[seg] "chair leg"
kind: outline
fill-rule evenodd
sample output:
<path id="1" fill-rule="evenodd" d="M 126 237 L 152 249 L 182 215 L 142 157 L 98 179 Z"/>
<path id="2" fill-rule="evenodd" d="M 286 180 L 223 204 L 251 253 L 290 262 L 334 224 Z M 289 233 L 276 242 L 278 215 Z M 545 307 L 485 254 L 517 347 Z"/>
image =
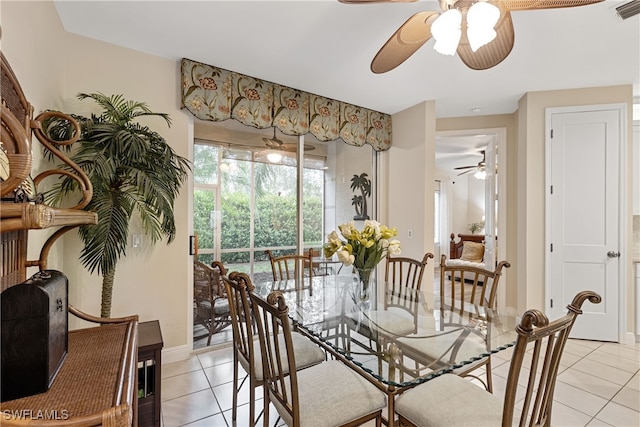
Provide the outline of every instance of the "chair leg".
<path id="1" fill-rule="evenodd" d="M 238 394 L 238 370 L 239 372 L 238 365 L 237 354 L 234 350 L 234 354 L 233 383 L 233 387 L 232 410 L 232 421 L 236 422 L 237 418 Z"/>
<path id="2" fill-rule="evenodd" d="M 492 377 L 491 362 L 491 356 L 489 356 L 488 359 L 485 369 L 487 380 L 487 390 L 489 393 L 493 393 Z"/>
<path id="3" fill-rule="evenodd" d="M 269 409 L 270 403 L 266 381 L 263 385 L 263 397 L 264 407 L 262 412 L 263 420 L 263 426 L 265 427 L 269 427 Z"/>
<path id="4" fill-rule="evenodd" d="M 210 324 L 209 331 L 207 345 L 208 346 L 210 345 L 212 336 L 213 332 L 212 334 L 212 328 Z"/>

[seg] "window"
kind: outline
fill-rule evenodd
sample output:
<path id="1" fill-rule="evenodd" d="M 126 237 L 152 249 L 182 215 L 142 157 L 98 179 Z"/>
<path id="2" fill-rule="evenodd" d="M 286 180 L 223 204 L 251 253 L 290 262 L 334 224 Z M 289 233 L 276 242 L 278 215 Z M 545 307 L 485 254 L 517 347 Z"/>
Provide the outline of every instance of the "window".
<path id="1" fill-rule="evenodd" d="M 229 270 L 244 272 L 253 276 L 270 272 L 270 267 L 264 249 L 270 249 L 279 254 L 297 252 L 297 170 L 295 156 L 287 155 L 277 164 L 268 162 L 263 156 L 263 150 L 231 145 L 226 146 L 198 139 L 194 151 L 194 229 L 198 237 L 198 260 L 208 264 L 215 259 L 220 259 Z M 324 233 L 324 158 L 305 155 L 303 175 L 303 247 L 318 247 L 322 245 Z"/>

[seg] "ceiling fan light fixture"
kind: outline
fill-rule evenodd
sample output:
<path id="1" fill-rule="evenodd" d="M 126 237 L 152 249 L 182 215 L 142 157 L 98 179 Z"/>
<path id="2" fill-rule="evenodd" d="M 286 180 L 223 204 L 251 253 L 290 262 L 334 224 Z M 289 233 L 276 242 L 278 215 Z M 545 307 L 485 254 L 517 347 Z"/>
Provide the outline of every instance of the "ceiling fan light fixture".
<path id="1" fill-rule="evenodd" d="M 486 178 L 486 171 L 483 169 L 479 169 L 475 172 L 474 177 L 477 179 L 481 180 L 485 180 Z"/>
<path id="2" fill-rule="evenodd" d="M 487 44 L 496 38 L 497 34 L 495 30 L 495 27 L 500 17 L 500 9 L 492 4 L 485 2 L 477 2 L 469 8 L 467 15 L 467 35 L 471 49 L 474 53 L 481 47 Z"/>
<path id="3" fill-rule="evenodd" d="M 278 150 L 269 150 L 269 151 L 266 156 L 268 161 L 272 163 L 277 163 L 281 161 L 283 156 L 283 154 Z"/>
<path id="4" fill-rule="evenodd" d="M 435 40 L 434 48 L 438 53 L 451 56 L 455 54 L 461 37 L 462 31 L 461 32 L 462 15 L 460 11 L 456 9 L 450 9 L 439 16 L 433 23 L 431 27 L 431 31 L 432 35 Z"/>

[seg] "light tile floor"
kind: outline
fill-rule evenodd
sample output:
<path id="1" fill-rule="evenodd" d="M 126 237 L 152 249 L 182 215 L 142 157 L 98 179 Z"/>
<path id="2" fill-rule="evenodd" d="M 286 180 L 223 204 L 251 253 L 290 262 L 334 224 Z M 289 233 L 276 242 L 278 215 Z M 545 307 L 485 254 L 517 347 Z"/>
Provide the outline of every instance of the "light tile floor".
<path id="1" fill-rule="evenodd" d="M 640 344 L 629 346 L 611 343 L 577 340 L 569 340 L 564 352 L 555 392 L 552 419 L 552 426 L 612 426 L 625 427 L 640 426 Z M 232 363 L 232 351 L 229 346 L 212 350 L 205 350 L 193 355 L 189 360 L 163 365 L 162 370 L 162 410 L 164 427 L 191 426 L 222 427 L 232 426 L 231 420 L 233 368 Z M 493 356 L 494 394 L 503 395 L 509 366 L 510 350 L 506 350 Z M 237 426 L 245 426 L 248 414 L 248 383 L 241 391 Z M 275 410 L 271 410 L 272 426 L 276 424 Z M 261 400 L 261 390 L 257 389 L 257 394 Z M 261 401 L 256 403 L 256 408 L 261 408 Z"/>

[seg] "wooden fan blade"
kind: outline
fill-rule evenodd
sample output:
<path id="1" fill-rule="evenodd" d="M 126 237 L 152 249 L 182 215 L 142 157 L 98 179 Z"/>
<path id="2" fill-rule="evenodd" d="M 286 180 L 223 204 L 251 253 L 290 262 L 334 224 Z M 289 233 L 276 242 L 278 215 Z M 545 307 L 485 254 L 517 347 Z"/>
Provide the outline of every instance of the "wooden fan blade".
<path id="1" fill-rule="evenodd" d="M 389 39 L 382 47 L 375 56 L 371 64 L 371 71 L 378 74 L 387 72 L 395 68 L 406 60 L 431 38 L 431 25 L 440 14 L 437 12 L 431 11 L 417 12 L 405 22 Z"/>
<path id="2" fill-rule="evenodd" d="M 289 152 L 297 152 L 297 144 L 289 143 L 285 143 L 281 145 L 279 149 L 282 151 Z M 315 147 L 309 144 L 304 144 L 304 150 L 305 152 L 315 150 Z"/>
<path id="3" fill-rule="evenodd" d="M 510 11 L 504 8 L 501 1 L 491 1 L 491 3 L 501 8 L 501 16 L 495 28 L 497 35 L 495 39 L 489 43 L 481 47 L 475 52 L 471 51 L 466 32 L 466 28 L 463 30 L 461 40 L 457 52 L 462 61 L 470 68 L 476 70 L 483 70 L 491 68 L 497 65 L 505 59 L 511 51 L 514 45 L 514 29 Z"/>
<path id="4" fill-rule="evenodd" d="M 478 166 L 474 165 L 472 166 L 465 166 L 452 168 L 455 170 L 460 170 L 476 168 Z"/>
<path id="5" fill-rule="evenodd" d="M 558 8 L 575 7 L 598 3 L 605 0 L 502 0 L 499 2 L 501 6 L 508 10 L 524 10 L 547 9 Z"/>

